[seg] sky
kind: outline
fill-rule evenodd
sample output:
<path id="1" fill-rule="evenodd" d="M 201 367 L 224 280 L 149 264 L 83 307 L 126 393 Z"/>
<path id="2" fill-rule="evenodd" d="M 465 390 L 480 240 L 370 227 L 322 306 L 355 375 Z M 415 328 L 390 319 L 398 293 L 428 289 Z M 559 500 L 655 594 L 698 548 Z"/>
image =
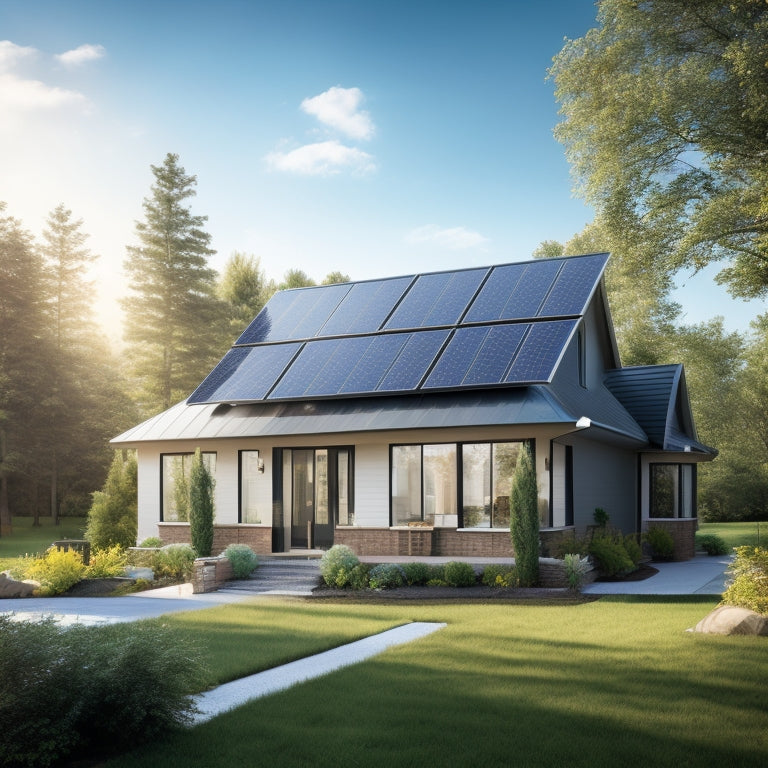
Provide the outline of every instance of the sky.
<path id="1" fill-rule="evenodd" d="M 136 245 L 135 227 L 154 179 L 151 169 L 173 152 L 197 184 L 191 212 L 205 216 L 216 254 L 210 264 L 221 271 L 234 250 L 259 257 L 267 276 L 279 281 L 288 268 L 301 269 L 318 281 L 337 269 L 355 280 L 526 260 L 543 240 L 567 240 L 593 218 L 592 210 L 575 197 L 563 147 L 552 138 L 559 112 L 546 71 L 566 38 L 578 38 L 596 23 L 592 0 L 359 0 L 355 2 L 323 0 L 152 0 L 1 0 L 0 5 L 0 202 L 38 238 L 51 211 L 62 202 L 83 225 L 91 251 L 99 256 L 92 275 L 98 295 L 96 310 L 109 336 L 119 339 L 126 245 Z M 727 330 L 744 330 L 767 303 L 735 301 L 713 284 L 711 268 L 701 275 L 680 274 L 674 298 L 684 306 L 683 322 L 698 323 L 722 314 Z"/>

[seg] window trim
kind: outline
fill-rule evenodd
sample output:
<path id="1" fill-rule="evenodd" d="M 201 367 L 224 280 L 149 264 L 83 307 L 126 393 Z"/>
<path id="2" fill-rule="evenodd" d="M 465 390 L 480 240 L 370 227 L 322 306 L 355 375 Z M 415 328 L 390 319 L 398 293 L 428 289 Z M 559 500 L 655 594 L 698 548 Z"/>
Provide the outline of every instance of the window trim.
<path id="1" fill-rule="evenodd" d="M 188 524 L 188 521 L 172 520 L 165 520 L 164 489 L 164 458 L 170 456 L 194 456 L 195 450 L 191 451 L 172 451 L 159 454 L 159 522 L 163 523 L 180 524 Z M 211 455 L 217 458 L 218 451 L 201 451 L 202 456 Z M 215 476 L 215 467 L 211 474 Z"/>

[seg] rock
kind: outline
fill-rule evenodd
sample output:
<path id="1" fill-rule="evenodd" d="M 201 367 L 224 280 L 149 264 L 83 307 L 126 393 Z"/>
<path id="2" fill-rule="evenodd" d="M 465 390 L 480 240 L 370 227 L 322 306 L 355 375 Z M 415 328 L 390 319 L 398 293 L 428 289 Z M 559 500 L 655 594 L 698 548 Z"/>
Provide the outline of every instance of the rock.
<path id="1" fill-rule="evenodd" d="M 0 573 L 0 599 L 5 598 L 22 598 L 33 597 L 35 589 L 39 587 L 39 583 L 30 581 L 17 581 L 12 578 L 5 572 Z"/>
<path id="2" fill-rule="evenodd" d="M 768 617 L 745 608 L 725 605 L 718 607 L 696 625 L 692 631 L 697 632 L 725 635 L 749 635 L 768 636 Z"/>

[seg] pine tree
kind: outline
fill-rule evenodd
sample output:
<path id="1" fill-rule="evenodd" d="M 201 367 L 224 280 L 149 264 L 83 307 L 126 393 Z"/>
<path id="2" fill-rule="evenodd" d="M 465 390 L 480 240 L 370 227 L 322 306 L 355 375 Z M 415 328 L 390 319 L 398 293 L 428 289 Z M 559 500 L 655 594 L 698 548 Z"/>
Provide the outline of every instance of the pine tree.
<path id="1" fill-rule="evenodd" d="M 93 502 L 88 515 L 88 522 L 85 535 L 95 549 L 103 549 L 117 545 L 125 548 L 136 545 L 138 520 L 137 515 L 137 459 L 131 451 L 125 461 L 117 450 L 102 490 L 93 493 Z"/>
<path id="2" fill-rule="evenodd" d="M 521 586 L 533 586 L 538 582 L 539 560 L 539 538 L 538 493 L 537 480 L 530 448 L 526 443 L 521 450 L 513 473 L 510 500 L 510 530 L 515 556 L 516 565 Z"/>
<path id="3" fill-rule="evenodd" d="M 208 258 L 215 253 L 209 246 L 212 237 L 202 229 L 207 217 L 192 214 L 185 201 L 195 195 L 196 177 L 187 175 L 178 162 L 178 155 L 168 153 L 162 166 L 150 166 L 156 180 L 143 204 L 145 220 L 136 224 L 136 233 L 141 245 L 127 247 L 128 256 L 125 266 L 130 282 L 131 295 L 124 300 L 127 355 L 138 386 L 137 398 L 143 411 L 149 414 L 168 408 L 175 402 L 187 396 L 213 367 L 226 347 L 226 308 L 215 296 L 216 272 L 208 266 Z"/>
<path id="4" fill-rule="evenodd" d="M 34 249 L 31 237 L 14 218 L 3 215 L 6 204 L 0 203 L 0 332 L 0 535 L 10 535 L 13 503 L 9 496 L 9 483 L 12 477 L 33 474 L 42 439 L 40 403 L 46 399 L 46 365 L 50 351 L 46 331 L 45 298 L 46 294 L 41 259 Z"/>
<path id="5" fill-rule="evenodd" d="M 199 447 L 195 452 L 191 469 L 189 484 L 189 517 L 191 544 L 199 557 L 208 557 L 212 553 L 214 532 L 213 523 L 214 518 L 213 479 L 203 460 L 201 451 Z"/>
<path id="6" fill-rule="evenodd" d="M 227 262 L 217 286 L 217 294 L 229 306 L 229 327 L 231 338 L 237 338 L 256 316 L 274 291 L 274 287 L 267 280 L 258 257 L 248 255 L 235 251 Z"/>

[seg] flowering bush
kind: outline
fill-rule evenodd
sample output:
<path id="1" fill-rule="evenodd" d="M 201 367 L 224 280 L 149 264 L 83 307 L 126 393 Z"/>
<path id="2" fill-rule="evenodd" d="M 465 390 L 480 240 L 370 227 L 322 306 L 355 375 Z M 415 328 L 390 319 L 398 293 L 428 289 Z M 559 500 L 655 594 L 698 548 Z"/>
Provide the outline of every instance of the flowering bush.
<path id="1" fill-rule="evenodd" d="M 729 567 L 729 582 L 726 590 L 723 595 L 723 604 L 743 607 L 764 615 L 768 615 L 768 549 L 746 546 L 735 547 L 736 557 Z"/>
<path id="2" fill-rule="evenodd" d="M 84 575 L 88 578 L 108 578 L 117 577 L 123 575 L 128 562 L 127 551 L 118 545 L 99 550 L 90 557 L 90 562 Z"/>
<path id="3" fill-rule="evenodd" d="M 502 588 L 516 587 L 520 585 L 516 567 L 499 564 L 490 564 L 485 567 L 482 577 L 482 583 L 487 586 Z"/>
<path id="4" fill-rule="evenodd" d="M 86 570 L 81 554 L 73 550 L 66 551 L 51 547 L 43 557 L 31 558 L 29 563 L 24 563 L 24 578 L 38 581 L 40 585 L 39 594 L 47 596 L 57 595 L 65 592 L 84 578 Z"/>

